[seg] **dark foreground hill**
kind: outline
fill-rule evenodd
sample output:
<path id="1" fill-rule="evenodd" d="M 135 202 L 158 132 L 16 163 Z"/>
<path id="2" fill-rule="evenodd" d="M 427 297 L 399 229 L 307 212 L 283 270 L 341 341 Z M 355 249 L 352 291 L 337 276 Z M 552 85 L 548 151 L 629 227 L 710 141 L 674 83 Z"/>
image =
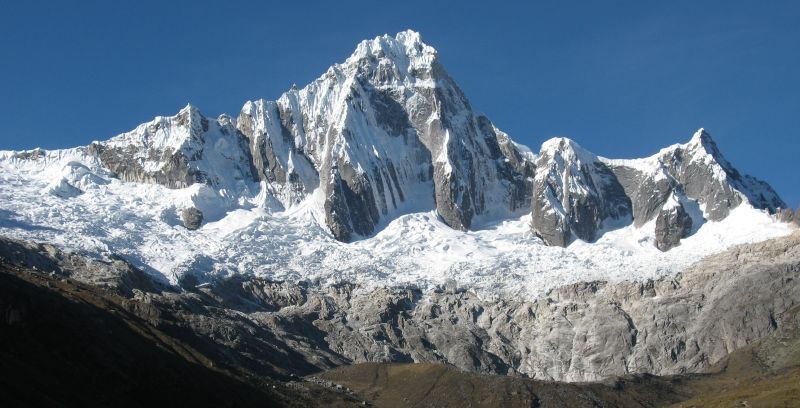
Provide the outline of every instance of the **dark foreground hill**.
<path id="1" fill-rule="evenodd" d="M 52 406 L 105 406 L 128 407 L 178 406 L 212 407 L 329 406 L 354 406 L 355 398 L 310 384 L 300 388 L 288 389 L 279 382 L 268 378 L 246 377 L 217 367 L 216 361 L 187 343 L 195 335 L 190 332 L 167 334 L 125 308 L 124 298 L 75 281 L 29 270 L 2 265 L 0 269 L 0 392 L 0 407 Z"/>

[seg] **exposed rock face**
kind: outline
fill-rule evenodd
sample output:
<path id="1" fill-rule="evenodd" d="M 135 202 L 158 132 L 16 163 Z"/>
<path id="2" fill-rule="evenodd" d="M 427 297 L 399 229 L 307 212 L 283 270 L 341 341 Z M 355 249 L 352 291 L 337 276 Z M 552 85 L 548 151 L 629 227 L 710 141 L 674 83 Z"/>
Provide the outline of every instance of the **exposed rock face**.
<path id="1" fill-rule="evenodd" d="M 609 283 L 601 282 L 580 283 L 557 288 L 540 298 L 527 300 L 482 300 L 470 292 L 451 288 L 427 293 L 414 288 L 383 288 L 368 290 L 347 284 L 323 288 L 307 285 L 240 277 L 183 293 L 160 292 L 141 285 L 128 289 L 133 295 L 126 307 L 164 330 L 192 330 L 203 343 L 256 372 L 308 373 L 352 362 L 446 362 L 464 370 L 505 374 L 516 373 L 535 378 L 570 381 L 590 381 L 632 373 L 671 374 L 703 371 L 732 351 L 779 330 L 782 314 L 800 302 L 800 235 L 736 247 L 703 260 L 681 276 L 654 281 Z M 5 254 L 14 254 L 13 262 L 54 259 L 45 247 L 15 246 Z M 104 267 L 102 274 L 110 275 L 125 269 Z M 74 274 L 77 279 L 93 279 L 91 274 Z M 71 259 L 63 254 L 56 254 L 57 259 Z"/>
<path id="2" fill-rule="evenodd" d="M 337 240 L 346 241 L 373 233 L 377 225 L 409 212 L 436 210 L 444 222 L 455 229 L 468 229 L 476 217 L 497 218 L 525 211 L 530 205 L 531 156 L 521 153 L 518 147 L 485 117 L 474 112 L 465 96 L 441 64 L 436 51 L 422 41 L 418 33 L 406 30 L 395 37 L 383 36 L 359 44 L 353 55 L 304 88 L 293 87 L 276 101 L 248 101 L 235 120 L 224 115 L 215 120 L 203 117 L 197 109 L 189 105 L 174 117 L 159 117 L 133 131 L 89 146 L 86 150 L 121 180 L 159 184 L 172 188 L 183 188 L 199 182 L 229 193 L 257 195 L 255 181 L 265 182 L 268 206 L 284 210 L 310 198 L 324 215 L 324 222 Z"/>
<path id="3" fill-rule="evenodd" d="M 776 215 L 778 220 L 782 222 L 800 224 L 800 207 L 796 210 L 792 210 L 791 208 L 781 208 Z"/>
<path id="4" fill-rule="evenodd" d="M 657 245 L 660 249 L 673 247 L 681 237 L 685 237 L 707 220 L 718 221 L 728 216 L 731 210 L 744 202 L 772 213 L 786 206 L 769 185 L 752 177 L 740 174 L 722 155 L 708 133 L 701 128 L 688 143 L 667 148 L 650 158 L 634 160 L 611 160 L 598 157 L 582 149 L 571 140 L 559 138 L 546 141 L 536 162 L 532 204 L 532 230 L 550 245 L 567 246 L 574 237 L 591 243 L 605 227 L 623 226 L 631 216 L 635 227 L 641 227 L 657 218 Z M 675 206 L 676 201 L 681 210 L 673 216 L 666 216 Z"/>
<path id="5" fill-rule="evenodd" d="M 319 175 L 312 161 L 302 150 L 295 148 L 293 137 L 289 129 L 295 126 L 293 116 L 287 114 L 281 115 L 280 111 L 281 107 L 275 102 L 261 100 L 246 103 L 238 117 L 237 128 L 247 137 L 254 167 L 260 180 L 266 181 L 271 193 L 286 207 L 298 203 L 319 186 Z"/>
<path id="6" fill-rule="evenodd" d="M 112 255 L 109 260 L 97 260 L 60 250 L 56 246 L 48 244 L 37 244 L 0 237 L 0 262 L 30 268 L 43 273 L 66 277 L 98 287 L 120 295 L 132 296 L 135 290 L 150 292 L 155 292 L 165 288 L 160 284 L 155 282 L 145 273 L 129 264 L 121 258 Z"/>
<path id="7" fill-rule="evenodd" d="M 655 244 L 658 249 L 662 251 L 666 251 L 680 244 L 680 239 L 686 237 L 691 230 L 692 226 L 692 219 L 680 203 L 676 201 L 674 206 L 667 208 L 663 208 L 656 219 L 655 234 L 656 239 Z"/>
<path id="8" fill-rule="evenodd" d="M 525 302 L 515 301 L 486 302 L 464 291 L 419 292 L 413 289 L 385 290 L 363 294 L 349 287 L 329 290 L 326 295 L 308 294 L 308 301 L 299 308 L 284 309 L 278 312 L 289 326 L 281 326 L 283 331 L 313 315 L 314 326 L 326 332 L 327 343 L 331 350 L 353 361 L 444 361 L 466 370 L 501 373 L 519 373 L 536 378 L 573 381 L 586 381 L 630 373 L 670 374 L 701 371 L 734 350 L 776 330 L 776 317 L 800 300 L 800 235 L 790 237 L 759 244 L 738 247 L 703 261 L 681 277 L 640 283 L 628 282 L 613 284 L 599 282 L 574 284 L 551 291 L 546 297 Z"/>
<path id="9" fill-rule="evenodd" d="M 627 161 L 608 161 L 612 170 L 618 177 L 626 192 L 632 199 L 636 225 L 640 226 L 655 218 L 671 194 L 682 194 L 695 203 L 705 205 L 704 217 L 715 222 L 726 217 L 730 211 L 746 200 L 755 207 L 768 210 L 773 213 L 779 208 L 785 207 L 784 203 L 769 185 L 750 176 L 740 174 L 724 157 L 711 137 L 704 129 L 699 129 L 689 142 L 683 145 L 677 145 L 664 149 L 656 155 L 646 159 Z"/>
<path id="10" fill-rule="evenodd" d="M 550 245 L 565 246 L 571 242 L 573 236 L 586 241 L 593 241 L 605 222 L 629 219 L 632 213 L 630 201 L 618 180 L 608 167 L 592 154 L 586 151 L 569 139 L 558 138 L 549 140 L 543 145 L 536 164 L 536 175 L 534 179 L 532 205 L 532 225 L 535 233 Z"/>
<path id="11" fill-rule="evenodd" d="M 623 166 L 614 166 L 610 166 L 626 193 L 631 199 L 632 209 L 634 216 L 634 226 L 640 227 L 657 217 L 662 208 L 678 185 L 676 180 L 668 176 L 662 171 L 654 176 L 648 176 L 642 171 L 634 168 Z"/>
<path id="12" fill-rule="evenodd" d="M 189 105 L 172 117 L 157 117 L 151 122 L 141 125 L 134 130 L 103 142 L 96 142 L 87 147 L 87 153 L 99 158 L 100 162 L 118 178 L 125 181 L 161 184 L 169 188 L 183 188 L 196 183 L 204 183 L 214 186 L 239 191 L 248 183 L 255 181 L 246 138 L 235 128 L 230 118 L 224 115 L 216 120 L 210 120 L 202 115 L 197 108 Z"/>
<path id="13" fill-rule="evenodd" d="M 530 195 L 525 173 L 530 166 L 514 144 L 485 117 L 474 113 L 467 99 L 439 62 L 436 50 L 422 42 L 419 34 L 408 31 L 393 37 L 383 36 L 360 44 L 352 56 L 303 89 L 292 89 L 275 102 L 258 101 L 246 103 L 239 116 L 238 129 L 250 139 L 251 150 L 259 176 L 268 183 L 285 208 L 289 207 L 319 186 L 323 192 L 326 223 L 336 238 L 344 241 L 371 234 L 381 220 L 411 211 L 435 209 L 445 222 L 453 228 L 468 229 L 477 215 L 498 216 L 527 208 Z"/>
<path id="14" fill-rule="evenodd" d="M 190 230 L 197 230 L 202 225 L 203 219 L 203 215 L 201 211 L 193 207 L 192 207 L 181 210 L 181 216 L 183 223 L 184 227 Z"/>

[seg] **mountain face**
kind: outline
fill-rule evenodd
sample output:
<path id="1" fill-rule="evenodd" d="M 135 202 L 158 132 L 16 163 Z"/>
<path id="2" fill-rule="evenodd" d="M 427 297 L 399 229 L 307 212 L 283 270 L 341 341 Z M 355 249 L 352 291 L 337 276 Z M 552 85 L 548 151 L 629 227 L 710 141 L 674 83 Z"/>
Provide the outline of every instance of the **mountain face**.
<path id="1" fill-rule="evenodd" d="M 196 183 L 202 183 L 218 188 L 236 191 L 246 188 L 247 184 L 256 180 L 252 166 L 253 162 L 249 152 L 248 141 L 236 128 L 232 119 L 224 114 L 215 120 L 204 117 L 196 107 L 189 105 L 172 117 L 158 117 L 132 131 L 103 142 L 95 142 L 88 146 L 87 153 L 97 158 L 115 177 L 127 182 L 156 183 L 174 189 L 184 188 Z"/>
<path id="2" fill-rule="evenodd" d="M 151 334 L 215 367 L 246 378 L 304 375 L 358 362 L 440 362 L 475 372 L 521 375 L 544 380 L 593 381 L 638 373 L 669 375 L 702 372 L 736 349 L 781 332 L 787 318 L 798 316 L 800 245 L 798 218 L 766 183 L 737 172 L 703 128 L 689 140 L 642 159 L 615 160 L 597 156 L 566 137 L 547 140 L 535 154 L 478 114 L 419 34 L 410 31 L 362 42 L 351 56 L 302 89 L 294 87 L 274 101 L 247 101 L 237 115 L 207 118 L 191 104 L 170 117 L 158 117 L 122 135 L 73 149 L 0 153 L 0 275 L 21 293 L 51 299 L 53 286 L 74 299 L 100 298 L 116 318 L 133 319 L 142 330 L 114 332 L 138 344 Z M 15 325 L 28 303 L 14 301 L 5 318 Z M 204 369 L 192 375 L 211 381 L 218 376 Z"/>
<path id="3" fill-rule="evenodd" d="M 344 63 L 335 65 L 304 89 L 293 88 L 275 101 L 248 101 L 235 119 L 225 115 L 209 120 L 190 104 L 173 117 L 160 117 L 110 141 L 93 143 L 86 149 L 115 177 L 127 182 L 156 183 L 177 190 L 199 182 L 226 196 L 232 208 L 245 196 L 258 198 L 251 204 L 281 211 L 308 204 L 337 241 L 373 235 L 379 227 L 406 213 L 434 210 L 444 223 L 457 230 L 468 230 L 476 220 L 497 220 L 531 209 L 532 231 L 548 245 L 566 246 L 576 239 L 593 242 L 605 231 L 632 223 L 638 228 L 655 219 L 656 248 L 669 250 L 708 220 L 719 221 L 742 202 L 773 212 L 786 206 L 767 184 L 741 174 L 726 161 L 706 131 L 700 130 L 689 143 L 671 147 L 648 159 L 622 161 L 599 158 L 565 137 L 546 141 L 536 156 L 497 129 L 488 118 L 473 111 L 466 97 L 441 65 L 436 50 L 422 42 L 419 34 L 408 30 L 394 37 L 384 36 L 362 42 Z M 185 226 L 198 229 L 203 218 L 202 209 L 184 209 Z M 68 183 L 56 187 L 65 196 L 77 194 Z"/>
<path id="4" fill-rule="evenodd" d="M 570 242 L 573 236 L 586 241 L 594 241 L 604 224 L 610 220 L 630 219 L 632 212 L 631 200 L 626 196 L 622 186 L 607 165 L 596 156 L 586 151 L 569 139 L 558 138 L 548 141 L 543 145 L 536 164 L 537 169 L 533 184 L 532 223 L 534 230 L 547 244 L 565 246 Z"/>
<path id="5" fill-rule="evenodd" d="M 259 101 L 247 102 L 239 115 L 238 128 L 249 139 L 259 178 L 267 183 L 284 207 L 289 207 L 318 187 L 322 196 L 326 224 L 337 239 L 347 241 L 355 235 L 364 236 L 372 234 L 377 224 L 407 212 L 435 209 L 447 225 L 457 229 L 467 229 L 478 216 L 505 216 L 528 206 L 528 188 L 523 172 L 527 163 L 519 163 L 521 155 L 514 146 L 501 148 L 502 136 L 487 118 L 473 112 L 467 99 L 439 62 L 436 50 L 423 43 L 416 32 L 402 32 L 394 38 L 385 36 L 361 43 L 349 59 L 332 67 L 321 77 L 302 90 L 292 89 L 275 102 Z"/>
<path id="6" fill-rule="evenodd" d="M 709 134 L 701 128 L 687 144 L 670 146 L 650 158 L 634 160 L 611 160 L 598 157 L 584 150 L 571 140 L 560 138 L 545 142 L 537 161 L 533 188 L 532 215 L 532 228 L 547 244 L 565 246 L 575 238 L 591 242 L 605 229 L 631 223 L 640 228 L 655 220 L 656 247 L 664 251 L 672 248 L 706 221 L 719 221 L 727 217 L 732 210 L 745 201 L 754 207 L 774 213 L 787 206 L 769 185 L 750 176 L 740 174 L 722 155 Z"/>
<path id="7" fill-rule="evenodd" d="M 524 176 L 530 165 L 517 147 L 484 116 L 474 113 L 466 97 L 440 64 L 435 50 L 421 41 L 419 34 L 409 31 L 360 43 L 352 56 L 303 89 L 294 88 L 275 101 L 247 101 L 235 121 L 225 115 L 216 120 L 203 117 L 196 108 L 189 106 L 173 118 L 159 118 L 125 135 L 90 146 L 90 153 L 97 156 L 107 168 L 124 181 L 160 183 L 170 188 L 182 188 L 198 182 L 235 192 L 246 191 L 248 182 L 261 181 L 280 209 L 288 209 L 310 198 L 324 215 L 324 222 L 336 239 L 346 241 L 375 232 L 375 227 L 407 212 L 435 210 L 447 225 L 464 231 L 479 217 L 504 217 L 529 207 L 529 184 Z"/>
<path id="8" fill-rule="evenodd" d="M 671 146 L 646 159 L 612 160 L 594 155 L 566 137 L 547 140 L 537 154 L 518 144 L 472 108 L 466 97 L 442 66 L 437 52 L 412 31 L 362 42 L 351 56 L 302 89 L 293 88 L 274 101 L 248 101 L 237 115 L 208 118 L 190 104 L 171 117 L 158 117 L 124 134 L 80 148 L 0 153 L 0 233 L 23 239 L 54 243 L 101 257 L 114 252 L 164 282 L 174 285 L 208 283 L 221 277 L 245 274 L 288 280 L 316 280 L 327 284 L 346 280 L 391 285 L 406 284 L 437 285 L 454 278 L 478 291 L 538 294 L 555 286 L 590 279 L 653 279 L 679 271 L 703 256 L 738 244 L 785 235 L 794 227 L 782 222 L 797 219 L 767 184 L 739 173 L 723 156 L 707 132 L 700 130 L 688 143 Z"/>

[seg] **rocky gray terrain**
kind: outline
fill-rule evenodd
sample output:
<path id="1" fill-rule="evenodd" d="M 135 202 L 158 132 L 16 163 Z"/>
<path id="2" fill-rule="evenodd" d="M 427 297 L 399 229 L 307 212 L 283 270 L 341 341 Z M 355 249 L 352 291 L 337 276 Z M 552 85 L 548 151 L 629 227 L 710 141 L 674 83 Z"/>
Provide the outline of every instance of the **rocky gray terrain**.
<path id="1" fill-rule="evenodd" d="M 205 406 L 368 406 L 403 407 L 434 403 L 438 406 L 610 406 L 712 405 L 785 406 L 800 396 L 800 307 L 796 282 L 800 271 L 800 233 L 789 237 L 738 247 L 706 259 L 681 276 L 654 282 L 586 283 L 559 288 L 534 301 L 486 301 L 453 285 L 428 294 L 411 288 L 364 291 L 349 285 L 321 288 L 310 285 L 237 278 L 195 288 L 187 281 L 184 288 L 159 286 L 120 259 L 92 260 L 45 245 L 0 239 L 0 327 L 3 331 L 0 365 L 8 375 L 0 384 L 2 404 L 49 406 L 104 403 L 143 406 L 173 402 Z M 554 377 L 569 381 L 603 379 L 596 382 L 565 383 L 548 381 Z M 304 378 L 295 375 L 334 369 Z M 396 364 L 431 361 L 442 364 Z"/>
<path id="2" fill-rule="evenodd" d="M 664 375 L 704 371 L 733 351 L 777 331 L 782 314 L 800 302 L 800 233 L 787 237 L 733 248 L 705 259 L 680 276 L 645 282 L 586 282 L 558 288 L 537 299 L 485 300 L 452 284 L 427 293 L 415 288 L 383 288 L 369 291 L 349 284 L 319 288 L 310 283 L 275 282 L 242 276 L 198 286 L 186 280 L 181 288 L 159 286 L 121 260 L 90 260 L 49 247 L 4 239 L 0 253 L 3 262 L 19 265 L 97 285 L 126 297 L 125 307 L 163 331 L 188 330 L 197 334 L 197 349 L 207 350 L 253 372 L 277 376 L 309 373 L 341 365 L 363 362 L 444 362 L 468 371 L 521 375 L 537 379 L 565 381 L 593 381 L 633 373 Z"/>

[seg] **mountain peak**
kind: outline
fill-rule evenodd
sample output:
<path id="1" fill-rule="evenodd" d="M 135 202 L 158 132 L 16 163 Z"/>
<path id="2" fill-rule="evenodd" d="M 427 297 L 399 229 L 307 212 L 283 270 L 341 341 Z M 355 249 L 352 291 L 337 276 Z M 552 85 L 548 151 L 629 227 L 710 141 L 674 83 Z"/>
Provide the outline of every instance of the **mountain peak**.
<path id="1" fill-rule="evenodd" d="M 424 43 L 420 34 L 412 30 L 407 30 L 398 33 L 393 37 L 387 34 L 368 40 L 361 41 L 351 56 L 346 62 L 347 65 L 356 64 L 365 59 L 376 59 L 380 61 L 390 61 L 402 71 L 409 74 L 413 69 L 423 66 L 429 67 L 435 61 L 437 53 L 434 48 Z"/>
<path id="2" fill-rule="evenodd" d="M 694 134 L 688 143 L 684 145 L 686 150 L 690 152 L 695 152 L 694 157 L 698 160 L 710 163 L 714 162 L 720 165 L 724 171 L 734 178 L 739 178 L 738 172 L 726 159 L 719 149 L 716 143 L 708 132 L 703 128 L 699 128 Z"/>
<path id="3" fill-rule="evenodd" d="M 418 46 L 427 46 L 423 41 L 420 33 L 410 29 L 396 33 L 395 40 L 404 44 L 407 49 L 415 48 Z"/>
<path id="4" fill-rule="evenodd" d="M 540 155 L 554 157 L 558 155 L 569 161 L 577 161 L 588 164 L 596 161 L 597 156 L 580 146 L 578 143 L 571 139 L 566 137 L 554 137 L 544 142 L 541 147 L 540 151 Z"/>
<path id="5" fill-rule="evenodd" d="M 711 154 L 718 153 L 718 149 L 715 143 L 710 134 L 703 128 L 699 128 L 693 135 L 688 144 L 688 147 L 701 148 Z"/>
<path id="6" fill-rule="evenodd" d="M 200 110 L 194 105 L 190 103 L 186 103 L 188 104 L 178 112 L 178 115 L 187 114 L 195 115 L 196 114 L 200 114 Z"/>

